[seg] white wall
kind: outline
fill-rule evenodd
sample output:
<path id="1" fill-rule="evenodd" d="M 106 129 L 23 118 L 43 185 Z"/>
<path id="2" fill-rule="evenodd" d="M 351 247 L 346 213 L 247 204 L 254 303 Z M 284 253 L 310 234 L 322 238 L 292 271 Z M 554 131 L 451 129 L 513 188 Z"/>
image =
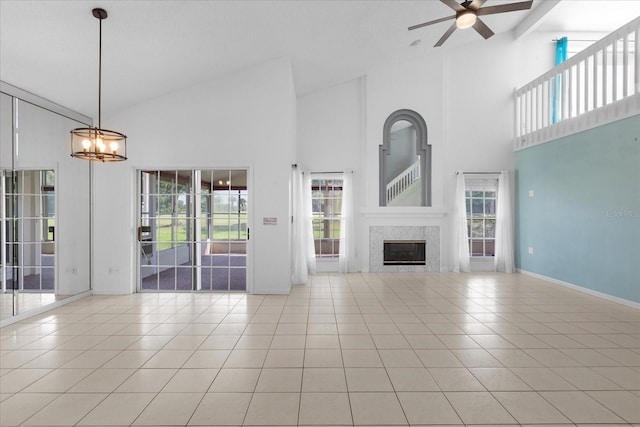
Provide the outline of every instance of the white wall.
<path id="1" fill-rule="evenodd" d="M 432 146 L 432 156 L 434 160 L 432 166 L 432 207 L 442 207 L 441 160 L 443 151 L 443 107 L 444 89 L 442 57 L 440 50 L 427 55 L 376 67 L 368 72 L 366 78 L 366 137 L 365 158 L 367 186 L 363 206 L 371 209 L 379 205 L 378 177 L 379 147 L 383 141 L 383 124 L 390 114 L 400 109 L 410 109 L 420 114 L 426 122 L 428 143 Z"/>
<path id="2" fill-rule="evenodd" d="M 358 170 L 360 166 L 360 156 L 362 145 L 361 125 L 362 121 L 362 106 L 361 79 L 357 79 L 297 99 L 298 117 L 297 162 L 303 171 L 331 171 Z"/>
<path id="3" fill-rule="evenodd" d="M 287 293 L 290 288 L 289 216 L 290 172 L 294 158 L 296 102 L 290 64 L 287 59 L 279 59 L 212 81 L 199 84 L 140 104 L 102 119 L 104 127 L 125 132 L 128 137 L 128 161 L 116 164 L 96 164 L 94 180 L 94 293 L 126 293 L 135 291 L 136 278 L 135 231 L 137 226 L 136 169 L 187 168 L 250 168 L 250 215 L 251 240 L 249 244 L 250 265 L 248 273 L 253 272 L 253 293 Z M 278 218 L 278 226 L 263 226 L 262 217 Z"/>

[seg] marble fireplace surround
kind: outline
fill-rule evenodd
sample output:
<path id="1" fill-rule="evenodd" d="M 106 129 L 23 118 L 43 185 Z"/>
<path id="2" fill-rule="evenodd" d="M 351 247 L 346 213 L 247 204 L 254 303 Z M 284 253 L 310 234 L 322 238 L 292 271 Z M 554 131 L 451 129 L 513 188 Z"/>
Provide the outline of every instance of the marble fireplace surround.
<path id="1" fill-rule="evenodd" d="M 442 246 L 442 234 L 446 229 L 446 220 L 447 214 L 444 210 L 428 207 L 378 207 L 361 210 L 364 220 L 363 241 L 363 271 L 374 272 L 436 272 L 445 271 L 442 261 L 442 251 L 447 248 Z M 384 265 L 384 240 L 425 240 L 426 265 Z"/>
<path id="2" fill-rule="evenodd" d="M 371 226 L 369 229 L 369 272 L 409 272 L 440 271 L 440 228 L 437 226 Z M 383 246 L 384 240 L 414 240 L 425 241 L 425 265 L 384 265 Z"/>

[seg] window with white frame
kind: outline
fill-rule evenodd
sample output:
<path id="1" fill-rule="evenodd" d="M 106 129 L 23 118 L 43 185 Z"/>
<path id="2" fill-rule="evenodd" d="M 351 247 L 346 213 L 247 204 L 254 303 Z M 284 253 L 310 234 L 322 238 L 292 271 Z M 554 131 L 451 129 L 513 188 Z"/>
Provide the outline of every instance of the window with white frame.
<path id="1" fill-rule="evenodd" d="M 331 179 L 319 178 L 311 180 L 312 208 L 312 220 L 314 243 L 316 258 L 321 259 L 339 258 L 342 200 L 342 191 L 343 179 Z"/>
<path id="2" fill-rule="evenodd" d="M 466 201 L 467 225 L 469 248 L 470 257 L 491 257 L 495 255 L 496 206 L 497 180 L 493 179 L 485 180 L 469 180 L 466 185 L 465 197 Z"/>

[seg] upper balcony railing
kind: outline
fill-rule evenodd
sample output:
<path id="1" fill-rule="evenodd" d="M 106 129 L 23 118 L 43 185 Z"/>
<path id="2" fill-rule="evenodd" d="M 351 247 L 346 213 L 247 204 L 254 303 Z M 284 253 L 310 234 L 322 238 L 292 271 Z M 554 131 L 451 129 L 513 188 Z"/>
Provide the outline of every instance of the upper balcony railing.
<path id="1" fill-rule="evenodd" d="M 523 87 L 515 91 L 515 151 L 640 113 L 640 16 Z"/>

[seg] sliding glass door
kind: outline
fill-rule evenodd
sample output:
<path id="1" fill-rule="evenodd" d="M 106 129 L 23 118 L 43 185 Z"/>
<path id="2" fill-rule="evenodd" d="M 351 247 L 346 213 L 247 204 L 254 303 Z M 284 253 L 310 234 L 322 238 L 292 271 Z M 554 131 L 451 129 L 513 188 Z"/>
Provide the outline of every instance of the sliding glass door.
<path id="1" fill-rule="evenodd" d="M 146 170 L 139 173 L 139 188 L 140 212 L 138 236 L 140 275 L 139 274 L 139 291 L 247 291 L 247 242 L 249 235 L 247 224 L 248 192 L 246 170 Z"/>

